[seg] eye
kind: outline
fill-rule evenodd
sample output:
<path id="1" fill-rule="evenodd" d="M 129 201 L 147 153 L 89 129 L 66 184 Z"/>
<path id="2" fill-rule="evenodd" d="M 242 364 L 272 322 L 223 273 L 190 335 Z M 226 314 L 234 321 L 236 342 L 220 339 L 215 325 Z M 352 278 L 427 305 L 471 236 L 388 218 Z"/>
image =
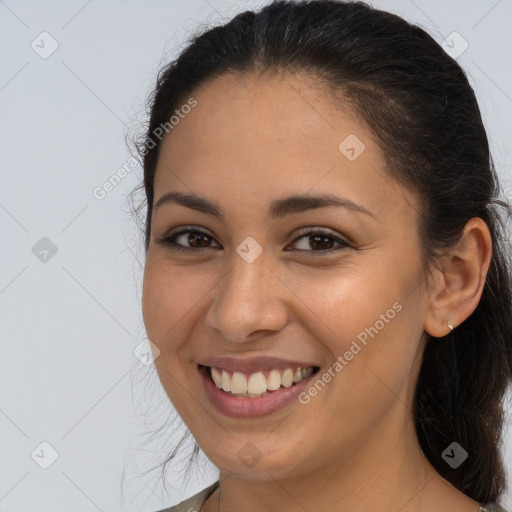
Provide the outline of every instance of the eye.
<path id="1" fill-rule="evenodd" d="M 169 235 L 155 239 L 158 243 L 179 252 L 195 252 L 215 248 L 211 243 L 212 241 L 220 247 L 211 235 L 197 228 L 187 227 Z M 293 244 L 301 243 L 303 247 L 298 249 L 299 252 L 313 252 L 330 253 L 353 246 L 347 241 L 341 238 L 329 230 L 324 228 L 316 228 L 303 232 L 299 237 L 294 240 Z M 339 248 L 332 248 L 337 244 Z"/>
<path id="2" fill-rule="evenodd" d="M 196 229 L 190 229 L 190 227 L 186 229 L 182 229 L 176 233 L 165 236 L 161 238 L 157 238 L 156 242 L 179 252 L 191 252 L 203 249 L 208 249 L 211 247 L 209 243 L 214 240 L 210 235 L 203 231 Z M 189 245 L 181 245 L 184 243 Z"/>
<path id="3" fill-rule="evenodd" d="M 303 239 L 302 246 L 298 251 L 313 252 L 331 253 L 346 248 L 353 246 L 347 241 L 341 238 L 329 230 L 324 228 L 316 228 L 305 232 L 294 241 L 295 244 Z M 338 243 L 339 248 L 334 248 L 332 247 Z"/>

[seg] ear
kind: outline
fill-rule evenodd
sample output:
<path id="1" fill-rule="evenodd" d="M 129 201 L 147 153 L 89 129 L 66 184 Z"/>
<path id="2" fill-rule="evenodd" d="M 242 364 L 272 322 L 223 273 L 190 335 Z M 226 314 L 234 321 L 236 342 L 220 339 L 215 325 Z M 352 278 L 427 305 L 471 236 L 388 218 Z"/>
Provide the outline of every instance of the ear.
<path id="1" fill-rule="evenodd" d="M 476 309 L 481 297 L 492 254 L 492 239 L 486 223 L 480 218 L 474 217 L 466 223 L 460 242 L 446 254 L 438 259 L 439 266 L 433 271 L 432 280 L 432 286 L 429 292 L 427 309 L 424 325 L 424 331 L 435 337 L 442 337 L 450 332 L 449 323 L 454 329 L 464 321 Z"/>

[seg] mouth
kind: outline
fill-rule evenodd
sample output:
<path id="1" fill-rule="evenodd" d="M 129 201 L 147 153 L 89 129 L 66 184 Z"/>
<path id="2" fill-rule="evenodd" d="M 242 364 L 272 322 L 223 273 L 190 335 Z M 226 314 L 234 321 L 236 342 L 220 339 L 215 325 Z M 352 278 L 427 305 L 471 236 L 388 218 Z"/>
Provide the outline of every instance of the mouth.
<path id="1" fill-rule="evenodd" d="M 321 369 L 317 366 L 292 366 L 285 368 L 275 368 L 249 372 L 240 372 L 216 366 L 208 366 L 199 364 L 198 369 L 206 397 L 213 406 L 224 415 L 234 418 L 253 418 L 268 415 L 294 403 L 300 404 L 299 400 L 300 394 L 304 392 Z"/>
<path id="2" fill-rule="evenodd" d="M 203 367 L 210 379 L 218 389 L 232 396 L 240 398 L 261 398 L 277 391 L 283 388 L 289 388 L 296 385 L 320 370 L 318 366 L 300 367 L 277 368 L 249 373 L 233 371 L 214 366 L 211 367 L 199 365 Z"/>

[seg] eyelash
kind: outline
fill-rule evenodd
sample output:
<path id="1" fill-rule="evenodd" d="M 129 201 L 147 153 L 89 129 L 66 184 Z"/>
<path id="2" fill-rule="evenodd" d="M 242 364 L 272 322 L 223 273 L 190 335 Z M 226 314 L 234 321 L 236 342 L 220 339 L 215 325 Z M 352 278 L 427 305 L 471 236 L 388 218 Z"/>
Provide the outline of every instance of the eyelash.
<path id="1" fill-rule="evenodd" d="M 177 232 L 161 238 L 157 238 L 156 242 L 169 248 L 174 251 L 185 253 L 200 252 L 211 249 L 212 247 L 195 248 L 182 246 L 176 243 L 176 239 L 185 234 L 192 233 L 203 235 L 213 240 L 215 239 L 207 233 L 199 229 L 191 227 L 187 227 L 187 229 L 183 229 Z M 337 248 L 333 248 L 326 250 L 307 250 L 299 249 L 298 252 L 313 253 L 325 253 L 330 254 L 348 248 L 353 248 L 353 246 L 347 241 L 338 237 L 331 231 L 324 228 L 316 228 L 301 233 L 292 243 L 295 243 L 303 238 L 307 238 L 315 235 L 319 235 L 331 238 L 342 247 Z"/>

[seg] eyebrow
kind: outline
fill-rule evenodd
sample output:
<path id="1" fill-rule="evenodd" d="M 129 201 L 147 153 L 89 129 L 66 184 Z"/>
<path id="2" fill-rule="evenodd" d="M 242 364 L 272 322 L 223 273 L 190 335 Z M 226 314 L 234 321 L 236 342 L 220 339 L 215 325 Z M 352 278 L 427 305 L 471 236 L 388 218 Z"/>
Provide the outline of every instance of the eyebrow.
<path id="1" fill-rule="evenodd" d="M 281 218 L 289 214 L 298 213 L 319 208 L 332 206 L 341 207 L 370 216 L 375 219 L 375 216 L 363 206 L 345 198 L 341 198 L 331 194 L 316 195 L 306 194 L 304 195 L 295 195 L 280 199 L 274 200 L 269 207 L 268 214 L 269 218 Z M 192 193 L 169 192 L 160 197 L 155 205 L 155 210 L 166 204 L 176 204 L 224 219 L 224 213 L 220 206 L 205 198 Z"/>

